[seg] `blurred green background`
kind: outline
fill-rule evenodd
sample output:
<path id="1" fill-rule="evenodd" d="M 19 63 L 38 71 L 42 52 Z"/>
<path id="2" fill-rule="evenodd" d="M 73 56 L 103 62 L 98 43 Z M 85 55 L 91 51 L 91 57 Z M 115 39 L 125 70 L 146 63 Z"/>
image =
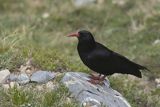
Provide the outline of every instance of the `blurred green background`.
<path id="1" fill-rule="evenodd" d="M 156 86 L 155 79 L 160 77 L 160 0 L 95 0 L 96 2 L 87 4 L 82 6 L 76 6 L 74 0 L 0 0 L 0 69 L 8 68 L 13 72 L 31 56 L 32 56 L 36 63 L 42 69 L 56 71 L 74 71 L 91 72 L 87 67 L 83 65 L 77 53 L 77 38 L 69 38 L 65 36 L 69 33 L 81 29 L 88 30 L 92 32 L 97 41 L 102 43 L 109 48 L 127 57 L 133 61 L 145 66 L 151 70 L 150 72 L 144 71 L 143 74 L 143 79 L 139 79 L 124 75 L 113 76 L 109 77 L 112 87 L 124 95 L 133 107 L 160 107 L 160 90 Z M 4 97 L 1 101 L 6 102 L 8 97 Z M 12 105 L 13 101 L 10 101 L 9 105 Z"/>

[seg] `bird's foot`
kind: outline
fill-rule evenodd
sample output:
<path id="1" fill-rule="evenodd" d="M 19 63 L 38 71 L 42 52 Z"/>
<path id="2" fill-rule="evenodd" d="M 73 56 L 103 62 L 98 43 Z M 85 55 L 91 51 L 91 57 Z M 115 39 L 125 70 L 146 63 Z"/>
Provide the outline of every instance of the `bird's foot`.
<path id="1" fill-rule="evenodd" d="M 99 80 L 101 78 L 98 76 L 89 76 L 89 78 L 95 80 Z"/>
<path id="2" fill-rule="evenodd" d="M 89 83 L 90 81 L 90 83 L 95 85 L 100 84 L 98 85 L 103 85 L 104 84 L 103 80 L 104 81 L 106 76 L 102 76 L 101 78 L 101 75 L 97 76 L 94 75 L 93 77 L 93 74 L 90 78 L 92 79 L 88 80 Z"/>
<path id="3" fill-rule="evenodd" d="M 92 79 L 87 81 L 94 85 L 103 85 L 104 84 L 103 81 L 99 80 L 94 80 Z"/>
<path id="4" fill-rule="evenodd" d="M 100 80 L 100 75 L 99 75 L 92 74 L 88 77 L 94 80 Z"/>

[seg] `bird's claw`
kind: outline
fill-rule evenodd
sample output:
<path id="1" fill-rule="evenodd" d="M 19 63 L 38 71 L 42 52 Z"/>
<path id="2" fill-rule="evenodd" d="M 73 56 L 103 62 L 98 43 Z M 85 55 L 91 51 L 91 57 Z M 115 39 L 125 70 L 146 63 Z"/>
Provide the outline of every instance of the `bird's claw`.
<path id="1" fill-rule="evenodd" d="M 86 80 L 89 82 L 94 85 L 103 85 L 104 84 L 103 81 L 98 80 L 94 80 L 92 79 L 90 80 Z"/>
<path id="2" fill-rule="evenodd" d="M 101 78 L 98 76 L 92 75 L 88 77 L 92 79 L 95 80 L 99 80 Z"/>

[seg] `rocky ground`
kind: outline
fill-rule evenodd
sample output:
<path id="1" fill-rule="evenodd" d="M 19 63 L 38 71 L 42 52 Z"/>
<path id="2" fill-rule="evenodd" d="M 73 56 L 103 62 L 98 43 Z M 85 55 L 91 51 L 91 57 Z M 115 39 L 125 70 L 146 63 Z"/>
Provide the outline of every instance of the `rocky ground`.
<path id="1" fill-rule="evenodd" d="M 77 101 L 75 105 L 75 106 L 92 107 L 100 107 L 104 106 L 109 107 L 131 107 L 131 106 L 128 102 L 118 91 L 114 90 L 110 84 L 109 80 L 106 77 L 106 79 L 103 83 L 98 85 L 92 84 L 87 81 L 90 79 L 88 74 L 80 72 L 69 72 L 63 73 L 51 71 L 44 71 L 37 68 L 33 65 L 33 62 L 30 58 L 25 64 L 21 65 L 17 72 L 9 73 L 11 72 L 7 69 L 3 70 L 0 71 L 0 84 L 1 89 L 5 94 L 13 91 L 14 94 L 12 100 L 16 101 L 12 103 L 17 103 L 19 106 L 24 107 L 34 107 L 41 106 L 33 103 L 24 102 L 27 100 L 27 96 L 29 95 L 28 91 L 36 92 L 40 94 L 45 92 L 55 93 L 59 91 L 61 89 L 58 89 L 62 87 L 65 89 L 60 91 L 62 91 L 69 90 L 66 92 L 70 93 L 66 96 L 66 100 L 65 103 L 69 105 L 73 103 L 72 100 Z M 155 81 L 156 84 L 158 89 L 160 84 L 158 77 Z M 20 102 L 17 98 L 23 99 L 24 101 Z M 18 92 L 16 91 L 21 91 L 23 89 L 24 93 Z M 48 96 L 53 98 L 56 96 Z M 136 79 L 131 76 L 130 78 L 134 79 Z M 65 96 L 59 96 L 59 98 L 63 97 Z M 10 104 L 8 105 L 4 105 L 7 106 L 11 106 Z M 119 75 L 113 75 L 116 77 Z M 145 85 L 148 85 L 147 81 Z M 55 104 L 51 104 L 52 107 Z M 146 82 L 141 82 L 144 83 Z M 64 104 L 60 105 L 61 106 Z"/>
<path id="2" fill-rule="evenodd" d="M 129 103 L 127 102 L 125 98 L 123 98 L 121 94 L 115 90 L 113 90 L 110 86 L 109 80 L 107 79 L 100 85 L 95 85 L 88 82 L 89 78 L 89 75 L 84 73 L 78 72 L 70 72 L 64 73 L 64 75 L 61 73 L 56 73 L 48 71 L 44 71 L 35 69 L 32 68 L 36 68 L 31 64 L 31 60 L 28 60 L 25 65 L 21 65 L 19 72 L 10 73 L 8 69 L 0 71 L 0 76 L 1 80 L 0 81 L 2 89 L 3 90 L 10 92 L 10 90 L 16 90 L 14 91 L 23 90 L 34 91 L 39 92 L 37 91 L 42 92 L 48 91 L 55 92 L 60 89 L 59 88 L 61 84 L 64 84 L 68 89 L 70 93 L 70 95 L 68 95 L 68 100 L 70 101 L 65 103 L 71 103 L 71 96 L 76 102 L 77 100 L 77 106 L 90 107 L 100 107 L 104 106 L 111 107 L 131 107 Z M 27 103 L 22 104 L 18 101 L 15 103 L 19 103 L 19 106 L 28 106 L 32 107 L 33 105 L 38 106 L 31 103 L 25 104 Z M 62 76 L 61 80 L 55 82 L 55 80 L 60 76 Z M 19 96 L 18 92 L 16 96 L 15 94 L 14 97 L 22 97 L 24 96 Z M 31 68 L 33 69 L 28 69 Z M 62 97 L 64 96 L 59 96 Z"/>

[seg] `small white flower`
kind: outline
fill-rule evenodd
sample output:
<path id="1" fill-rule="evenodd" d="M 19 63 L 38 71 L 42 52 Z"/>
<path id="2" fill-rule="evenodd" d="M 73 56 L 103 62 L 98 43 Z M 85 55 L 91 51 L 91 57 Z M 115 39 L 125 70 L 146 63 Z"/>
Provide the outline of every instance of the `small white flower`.
<path id="1" fill-rule="evenodd" d="M 47 13 L 44 13 L 42 14 L 42 18 L 46 19 L 47 18 L 51 15 L 50 14 L 46 12 Z"/>
<path id="2" fill-rule="evenodd" d="M 153 45 L 160 44 L 160 39 L 158 39 L 154 41 L 153 44 Z"/>
<path id="3" fill-rule="evenodd" d="M 156 78 L 155 81 L 157 84 L 160 84 L 160 78 Z"/>

